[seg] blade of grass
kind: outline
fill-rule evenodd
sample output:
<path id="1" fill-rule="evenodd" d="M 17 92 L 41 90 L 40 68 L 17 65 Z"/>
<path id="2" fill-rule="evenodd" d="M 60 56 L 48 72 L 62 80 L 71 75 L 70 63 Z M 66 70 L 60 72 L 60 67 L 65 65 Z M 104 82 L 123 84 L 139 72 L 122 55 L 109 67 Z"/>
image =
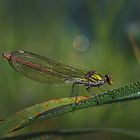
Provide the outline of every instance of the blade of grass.
<path id="1" fill-rule="evenodd" d="M 128 38 L 131 44 L 134 54 L 139 65 L 140 65 L 140 50 L 135 39 L 134 35 L 132 33 L 128 33 Z"/>
<path id="2" fill-rule="evenodd" d="M 75 129 L 53 130 L 45 131 L 30 133 L 16 136 L 10 137 L 1 138 L 0 140 L 20 140 L 31 139 L 47 137 L 55 136 L 68 137 L 75 135 L 75 136 L 78 135 L 82 135 L 96 133 L 114 133 L 121 134 L 133 137 L 134 138 L 140 138 L 140 133 L 135 131 L 128 130 L 120 128 L 107 128 L 100 127 L 96 128 L 85 128 Z"/>
<path id="3" fill-rule="evenodd" d="M 96 106 L 96 107 L 102 105 L 115 103 L 128 101 L 129 100 L 139 99 L 140 97 L 140 82 L 137 82 L 126 86 L 106 92 L 107 93 L 102 93 L 92 97 L 88 96 L 78 96 L 76 100 L 77 102 L 76 104 L 75 101 L 75 97 L 63 98 L 54 99 L 47 101 L 43 103 L 37 104 L 31 107 L 26 108 L 8 117 L 1 123 L 0 124 L 0 136 L 4 136 L 12 132 L 17 131 L 17 130 L 30 125 L 34 122 L 39 121 L 45 120 L 54 117 L 71 112 L 85 108 L 89 107 Z"/>

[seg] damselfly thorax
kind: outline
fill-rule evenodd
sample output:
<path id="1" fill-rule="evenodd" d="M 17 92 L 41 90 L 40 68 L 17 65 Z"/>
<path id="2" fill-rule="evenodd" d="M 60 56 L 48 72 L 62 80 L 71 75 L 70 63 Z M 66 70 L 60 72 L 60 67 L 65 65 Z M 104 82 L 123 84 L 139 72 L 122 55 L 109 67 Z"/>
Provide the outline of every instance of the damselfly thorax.
<path id="1" fill-rule="evenodd" d="M 99 87 L 105 84 L 107 84 L 111 85 L 112 83 L 112 79 L 108 74 L 102 75 L 96 72 L 97 71 L 90 70 L 76 66 L 65 64 L 61 63 L 47 57 L 43 56 L 33 53 L 25 51 L 18 50 L 10 53 L 3 53 L 3 57 L 7 59 L 12 67 L 17 71 L 27 77 L 33 80 L 37 81 L 41 83 L 45 83 L 53 85 L 60 85 L 68 83 L 72 83 L 74 88 L 74 85 L 82 85 L 87 87 L 87 89 L 89 89 L 95 87 Z"/>

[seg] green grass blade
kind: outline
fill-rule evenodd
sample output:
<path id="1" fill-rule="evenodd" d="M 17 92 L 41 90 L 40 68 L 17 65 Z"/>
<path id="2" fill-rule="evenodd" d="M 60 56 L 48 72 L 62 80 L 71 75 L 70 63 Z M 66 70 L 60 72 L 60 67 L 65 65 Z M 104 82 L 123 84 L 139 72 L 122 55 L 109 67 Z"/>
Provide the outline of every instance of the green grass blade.
<path id="1" fill-rule="evenodd" d="M 65 129 L 55 130 L 43 131 L 31 133 L 30 133 L 16 136 L 0 138 L 0 140 L 18 140 L 35 139 L 39 139 L 44 137 L 44 140 L 47 136 L 48 138 L 52 136 L 58 137 L 56 136 L 66 137 L 81 135 L 89 134 L 104 133 L 113 133 L 120 134 L 135 138 L 140 138 L 140 133 L 136 131 L 132 131 L 120 128 L 109 128 L 100 127 L 96 128 L 88 128 L 72 129 Z"/>
<path id="2" fill-rule="evenodd" d="M 67 113 L 85 108 L 93 106 L 97 106 L 95 107 L 102 105 L 115 103 L 122 102 L 130 100 L 139 99 L 140 97 L 140 82 L 136 82 L 127 86 L 122 87 L 105 93 L 99 94 L 95 96 L 92 97 L 78 96 L 76 106 L 75 103 L 75 99 L 74 97 L 66 98 L 61 98 L 49 100 L 43 103 L 37 104 L 31 107 L 26 108 L 8 117 L 2 122 L 0 124 L 0 136 L 4 136 L 10 133 L 22 128 L 30 125 L 34 122 L 38 121 L 43 120 Z"/>

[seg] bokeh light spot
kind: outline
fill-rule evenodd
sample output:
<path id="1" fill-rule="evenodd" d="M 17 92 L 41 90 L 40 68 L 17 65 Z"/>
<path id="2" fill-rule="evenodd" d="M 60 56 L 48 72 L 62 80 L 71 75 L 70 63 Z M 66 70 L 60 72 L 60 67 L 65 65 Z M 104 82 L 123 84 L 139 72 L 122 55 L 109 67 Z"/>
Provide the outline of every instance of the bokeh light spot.
<path id="1" fill-rule="evenodd" d="M 81 52 L 86 51 L 89 46 L 89 39 L 84 35 L 77 35 L 74 39 L 73 41 L 73 45 L 74 49 Z"/>

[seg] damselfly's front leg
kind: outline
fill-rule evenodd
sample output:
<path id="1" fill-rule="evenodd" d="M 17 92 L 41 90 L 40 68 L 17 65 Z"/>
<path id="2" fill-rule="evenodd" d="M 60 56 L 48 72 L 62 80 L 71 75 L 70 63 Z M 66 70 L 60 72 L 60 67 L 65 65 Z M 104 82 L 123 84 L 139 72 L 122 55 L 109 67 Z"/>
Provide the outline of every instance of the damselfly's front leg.
<path id="1" fill-rule="evenodd" d="M 92 96 L 97 94 L 93 91 L 91 86 L 89 86 L 85 89 L 90 93 L 91 97 Z"/>

